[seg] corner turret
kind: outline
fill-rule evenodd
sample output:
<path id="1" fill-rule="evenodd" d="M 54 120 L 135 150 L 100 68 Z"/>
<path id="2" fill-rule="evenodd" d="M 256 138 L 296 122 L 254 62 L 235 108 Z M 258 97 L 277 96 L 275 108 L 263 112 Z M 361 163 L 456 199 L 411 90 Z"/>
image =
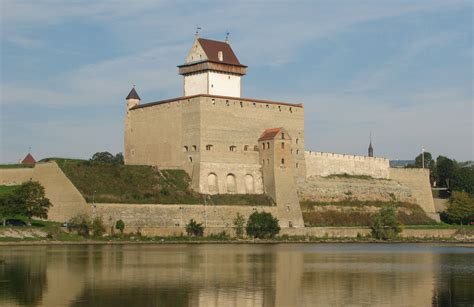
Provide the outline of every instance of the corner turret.
<path id="1" fill-rule="evenodd" d="M 138 105 L 141 99 L 140 98 L 134 87 L 133 87 L 129 93 L 126 98 L 127 104 L 127 109 L 129 110 L 134 107 Z"/>
<path id="2" fill-rule="evenodd" d="M 369 157 L 373 157 L 374 156 L 373 151 L 373 147 L 371 141 L 371 135 L 370 133 L 370 138 L 368 150 L 368 155 Z"/>

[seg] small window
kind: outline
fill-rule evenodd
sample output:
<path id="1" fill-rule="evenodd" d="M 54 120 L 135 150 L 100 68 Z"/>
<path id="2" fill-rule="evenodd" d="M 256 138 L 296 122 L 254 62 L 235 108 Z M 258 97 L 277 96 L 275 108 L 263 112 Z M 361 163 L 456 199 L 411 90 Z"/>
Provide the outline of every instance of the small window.
<path id="1" fill-rule="evenodd" d="M 281 164 L 284 165 L 285 163 L 285 161 L 282 157 L 281 162 Z"/>
<path id="2" fill-rule="evenodd" d="M 189 162 L 193 162 L 192 157 L 188 157 L 189 161 Z"/>
<path id="3" fill-rule="evenodd" d="M 296 144 L 300 143 L 299 142 L 299 139 L 297 137 L 296 139 Z"/>
<path id="4" fill-rule="evenodd" d="M 240 102 L 240 107 L 243 108 L 243 102 Z"/>
<path id="5" fill-rule="evenodd" d="M 270 147 L 270 143 L 268 141 L 267 143 L 267 149 L 271 148 Z"/>
<path id="6" fill-rule="evenodd" d="M 226 105 L 229 106 L 229 100 L 226 100 Z"/>
<path id="7" fill-rule="evenodd" d="M 281 148 L 284 149 L 285 148 L 285 144 L 283 141 L 281 144 Z"/>
<path id="8" fill-rule="evenodd" d="M 229 147 L 229 150 L 232 151 L 236 151 L 236 146 L 233 145 Z"/>
<path id="9" fill-rule="evenodd" d="M 215 99 L 212 99 L 212 104 L 215 105 L 216 101 L 215 103 Z"/>
<path id="10" fill-rule="evenodd" d="M 211 88 L 213 88 L 213 84 L 211 84 Z"/>
<path id="11" fill-rule="evenodd" d="M 258 145 L 254 145 L 254 151 L 258 151 L 259 149 Z"/>
<path id="12" fill-rule="evenodd" d="M 229 80 L 231 78 L 229 74 L 228 77 Z"/>
<path id="13" fill-rule="evenodd" d="M 281 139 L 285 139 L 285 136 L 283 132 L 281 135 Z"/>
<path id="14" fill-rule="evenodd" d="M 244 145 L 244 151 L 248 151 L 249 145 Z"/>
<path id="15" fill-rule="evenodd" d="M 292 107 L 289 108 L 290 113 L 292 113 Z"/>
<path id="16" fill-rule="evenodd" d="M 206 144 L 206 150 L 209 151 L 212 149 L 213 145 L 208 144 L 207 146 Z"/>
<path id="17" fill-rule="evenodd" d="M 296 155 L 299 155 L 299 149 L 296 150 Z"/>
<path id="18" fill-rule="evenodd" d="M 262 160 L 262 165 L 265 165 L 265 159 Z"/>
<path id="19" fill-rule="evenodd" d="M 278 106 L 279 111 L 281 112 L 282 110 L 281 111 L 281 106 Z"/>
<path id="20" fill-rule="evenodd" d="M 197 151 L 197 146 L 196 145 L 192 145 L 192 149 L 193 151 Z"/>
<path id="21" fill-rule="evenodd" d="M 253 106 L 256 107 L 256 103 L 254 102 L 253 101 Z"/>
<path id="22" fill-rule="evenodd" d="M 188 146 L 184 146 L 183 148 L 184 152 L 188 152 L 189 150 Z"/>
<path id="23" fill-rule="evenodd" d="M 267 103 L 266 108 L 269 108 L 269 105 Z"/>
<path id="24" fill-rule="evenodd" d="M 218 57 L 219 61 L 223 62 L 221 61 L 225 60 L 223 58 L 223 52 L 222 51 L 218 51 Z"/>
<path id="25" fill-rule="evenodd" d="M 269 159 L 267 159 L 267 165 L 271 164 L 269 163 Z"/>
<path id="26" fill-rule="evenodd" d="M 262 143 L 262 149 L 265 150 L 265 143 Z"/>
<path id="27" fill-rule="evenodd" d="M 297 162 L 295 166 L 297 168 L 299 168 L 299 164 Z"/>

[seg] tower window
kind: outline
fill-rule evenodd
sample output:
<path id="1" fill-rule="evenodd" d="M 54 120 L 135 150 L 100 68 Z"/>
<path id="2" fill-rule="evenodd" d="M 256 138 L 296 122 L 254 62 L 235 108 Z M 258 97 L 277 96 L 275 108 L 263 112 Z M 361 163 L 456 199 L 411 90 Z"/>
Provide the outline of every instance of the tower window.
<path id="1" fill-rule="evenodd" d="M 285 163 L 285 161 L 282 157 L 281 162 L 281 164 L 284 165 Z"/>
<path id="2" fill-rule="evenodd" d="M 299 142 L 299 139 L 297 137 L 296 139 L 296 144 L 300 143 Z"/>
<path id="3" fill-rule="evenodd" d="M 269 105 L 267 103 L 266 108 L 269 108 Z"/>
<path id="4" fill-rule="evenodd" d="M 212 99 L 212 104 L 215 105 L 215 99 Z"/>
<path id="5" fill-rule="evenodd" d="M 193 151 L 197 151 L 197 146 L 196 145 L 192 145 L 192 149 Z"/>
<path id="6" fill-rule="evenodd" d="M 184 152 L 188 152 L 189 151 L 188 146 L 184 146 L 183 148 Z"/>
<path id="7" fill-rule="evenodd" d="M 240 102 L 240 106 L 242 109 L 243 105 L 243 102 Z"/>
<path id="8" fill-rule="evenodd" d="M 249 145 L 244 145 L 244 151 L 248 151 Z"/>
<path id="9" fill-rule="evenodd" d="M 284 149 L 285 148 L 285 144 L 283 141 L 281 144 L 281 148 Z"/>
<path id="10" fill-rule="evenodd" d="M 283 132 L 281 135 L 281 139 L 285 139 L 285 136 Z"/>
<path id="11" fill-rule="evenodd" d="M 262 165 L 265 165 L 265 159 L 262 160 Z"/>
<path id="12" fill-rule="evenodd" d="M 258 145 L 254 145 L 254 151 L 258 151 L 259 148 Z"/>
<path id="13" fill-rule="evenodd" d="M 229 147 L 229 150 L 233 152 L 234 151 L 236 151 L 236 146 L 233 145 Z"/>
<path id="14" fill-rule="evenodd" d="M 193 162 L 192 157 L 188 157 L 189 161 L 189 162 Z"/>
<path id="15" fill-rule="evenodd" d="M 262 149 L 265 150 L 265 143 L 262 143 Z"/>
<path id="16" fill-rule="evenodd" d="M 267 142 L 267 149 L 270 149 L 270 144 L 271 143 Z"/>
<path id="17" fill-rule="evenodd" d="M 296 150 L 296 155 L 299 155 L 299 149 Z"/>
<path id="18" fill-rule="evenodd" d="M 223 52 L 222 51 L 218 51 L 218 57 L 219 61 L 223 62 L 221 61 L 225 60 L 223 58 Z"/>
<path id="19" fill-rule="evenodd" d="M 269 163 L 269 159 L 267 159 L 267 165 L 271 164 Z"/>
<path id="20" fill-rule="evenodd" d="M 289 108 L 290 113 L 292 113 L 292 107 Z"/>
<path id="21" fill-rule="evenodd" d="M 281 106 L 278 106 L 279 111 L 281 112 Z"/>
<path id="22" fill-rule="evenodd" d="M 297 162 L 295 166 L 297 167 L 295 168 L 299 168 L 299 164 Z"/>
<path id="23" fill-rule="evenodd" d="M 207 145 L 206 146 L 206 150 L 209 151 L 212 149 L 213 145 L 209 144 Z"/>

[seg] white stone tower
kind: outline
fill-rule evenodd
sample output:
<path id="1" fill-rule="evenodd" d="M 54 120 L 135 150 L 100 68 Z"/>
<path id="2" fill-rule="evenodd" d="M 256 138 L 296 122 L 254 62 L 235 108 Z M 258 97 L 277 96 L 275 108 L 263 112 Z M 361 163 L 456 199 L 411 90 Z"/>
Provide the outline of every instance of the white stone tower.
<path id="1" fill-rule="evenodd" d="M 139 104 L 140 100 L 141 100 L 138 94 L 135 89 L 135 87 L 133 87 L 129 94 L 128 94 L 126 98 L 127 106 L 127 110 L 129 110 L 135 106 Z"/>
<path id="2" fill-rule="evenodd" d="M 234 97 L 241 97 L 241 77 L 246 74 L 247 66 L 241 64 L 234 53 L 228 42 L 215 41 L 196 37 L 192 47 L 183 65 L 178 66 L 180 74 L 184 76 L 184 96 L 189 96 L 201 94 L 216 95 Z"/>

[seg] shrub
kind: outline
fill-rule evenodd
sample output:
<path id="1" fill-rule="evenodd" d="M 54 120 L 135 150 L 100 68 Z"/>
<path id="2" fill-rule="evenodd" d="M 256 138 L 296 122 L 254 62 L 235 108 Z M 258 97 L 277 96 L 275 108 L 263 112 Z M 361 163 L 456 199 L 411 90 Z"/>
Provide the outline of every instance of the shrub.
<path id="1" fill-rule="evenodd" d="M 252 237 L 259 238 L 269 238 L 273 237 L 279 233 L 280 229 L 278 223 L 278 219 L 274 218 L 271 213 L 263 212 L 253 212 L 249 217 L 246 228 L 247 235 Z"/>
<path id="2" fill-rule="evenodd" d="M 71 219 L 70 220 L 67 227 L 69 231 L 76 231 L 78 235 L 82 236 L 83 237 L 89 237 L 90 221 L 87 215 L 85 215 L 81 214 L 76 216 Z"/>
<path id="3" fill-rule="evenodd" d="M 242 238 L 244 234 L 245 221 L 245 217 L 239 213 L 238 212 L 236 216 L 233 220 L 233 222 L 235 229 L 236 235 L 238 238 Z"/>
<path id="4" fill-rule="evenodd" d="M 125 227 L 125 224 L 121 219 L 117 221 L 115 227 L 116 229 L 120 231 L 120 232 L 122 235 Z"/>
<path id="5" fill-rule="evenodd" d="M 101 217 L 95 217 L 93 221 L 91 226 L 92 232 L 94 237 L 100 237 L 104 234 L 106 230 L 105 226 Z"/>
<path id="6" fill-rule="evenodd" d="M 189 223 L 186 226 L 186 231 L 188 236 L 197 236 L 201 237 L 203 236 L 204 228 L 202 225 L 202 223 L 198 223 L 193 219 L 191 219 Z"/>
<path id="7" fill-rule="evenodd" d="M 372 231 L 372 236 L 378 239 L 386 240 L 396 238 L 402 230 L 401 224 L 397 221 L 397 215 L 395 209 L 392 207 L 387 206 L 380 209 L 379 212 L 373 215 L 373 223 L 371 227 Z"/>
<path id="8" fill-rule="evenodd" d="M 468 193 L 464 192 L 460 192 L 454 191 L 449 201 L 448 207 L 446 211 L 448 221 L 452 223 L 459 224 L 468 224 L 471 218 L 474 214 L 474 198 L 469 195 Z"/>

